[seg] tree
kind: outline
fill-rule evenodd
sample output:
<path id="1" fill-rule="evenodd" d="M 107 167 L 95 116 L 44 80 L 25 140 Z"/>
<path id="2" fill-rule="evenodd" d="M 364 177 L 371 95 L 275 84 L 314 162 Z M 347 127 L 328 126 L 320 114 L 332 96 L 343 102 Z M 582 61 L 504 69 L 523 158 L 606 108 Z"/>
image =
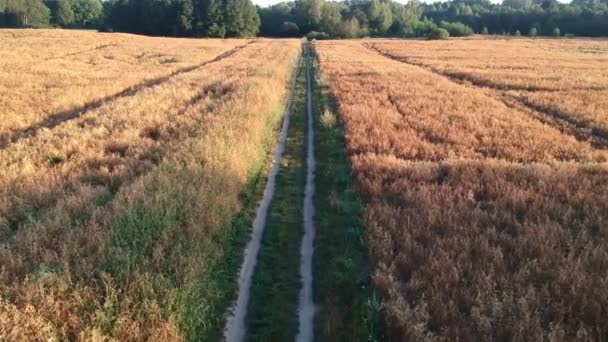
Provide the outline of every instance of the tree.
<path id="1" fill-rule="evenodd" d="M 227 0 L 226 3 L 224 20 L 225 18 L 226 37 L 248 37 L 255 36 L 259 30 L 260 22 L 259 16 L 255 7 L 249 0 Z"/>
<path id="2" fill-rule="evenodd" d="M 532 27 L 529 31 L 528 36 L 531 37 L 536 37 L 538 33 L 537 29 L 536 27 Z"/>
<path id="3" fill-rule="evenodd" d="M 555 37 L 560 37 L 561 33 L 559 28 L 557 27 L 555 27 L 552 32 L 552 36 Z"/>
<path id="4" fill-rule="evenodd" d="M 205 11 L 205 18 L 203 22 L 204 31 L 204 35 L 210 37 L 214 37 L 223 38 L 226 33 L 226 28 L 224 22 L 224 13 L 221 0 L 208 0 L 207 5 Z"/>
<path id="5" fill-rule="evenodd" d="M 74 20 L 75 24 L 80 27 L 87 28 L 93 27 L 98 24 L 103 12 L 103 6 L 100 0 L 73 0 L 73 4 Z"/>
<path id="6" fill-rule="evenodd" d="M 75 19 L 74 14 L 71 3 L 67 0 L 57 0 L 57 6 L 56 11 L 53 16 L 55 24 L 62 27 L 67 27 L 73 23 Z"/>
<path id="7" fill-rule="evenodd" d="M 473 30 L 471 28 L 460 22 L 451 23 L 443 21 L 442 21 L 439 26 L 449 32 L 451 37 L 452 36 L 457 37 L 468 36 L 473 34 Z"/>
<path id="8" fill-rule="evenodd" d="M 7 0 L 5 4 L 4 19 L 7 26 L 14 27 L 30 27 L 35 28 L 48 27 L 50 20 L 50 9 L 40 0 Z"/>
<path id="9" fill-rule="evenodd" d="M 483 35 L 487 35 L 489 34 L 488 29 L 486 26 L 484 26 L 481 33 Z"/>
<path id="10" fill-rule="evenodd" d="M 392 25 L 393 21 L 391 9 L 388 3 L 377 0 L 371 0 L 368 7 L 368 15 L 370 23 L 370 28 L 372 32 L 377 35 L 383 35 L 388 29 Z"/>
<path id="11" fill-rule="evenodd" d="M 318 28 L 321 19 L 322 9 L 324 4 L 324 0 L 308 0 L 307 5 L 307 12 L 309 28 L 313 30 Z"/>
<path id="12" fill-rule="evenodd" d="M 320 26 L 321 30 L 327 34 L 332 37 L 337 37 L 340 30 L 340 26 L 342 21 L 342 17 L 338 3 L 325 3 L 322 9 L 322 13 L 321 17 Z"/>
<path id="13" fill-rule="evenodd" d="M 300 34 L 299 27 L 294 23 L 289 21 L 285 21 L 281 26 L 281 36 L 286 37 L 296 37 Z"/>
<path id="14" fill-rule="evenodd" d="M 521 36 L 521 34 L 520 30 L 516 30 L 514 33 L 514 36 L 519 37 Z"/>

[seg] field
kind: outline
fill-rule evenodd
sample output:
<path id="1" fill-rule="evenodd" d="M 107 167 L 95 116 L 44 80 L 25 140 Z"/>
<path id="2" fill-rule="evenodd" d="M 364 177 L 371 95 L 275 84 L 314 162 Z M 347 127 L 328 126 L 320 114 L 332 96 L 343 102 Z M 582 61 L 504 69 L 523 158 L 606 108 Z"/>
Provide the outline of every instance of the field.
<path id="1" fill-rule="evenodd" d="M 336 102 L 337 114 L 344 126 L 347 151 L 359 193 L 364 203 L 365 242 L 372 268 L 373 285 L 383 294 L 387 340 L 601 340 L 608 332 L 606 323 L 608 247 L 608 193 L 602 187 L 608 181 L 607 148 L 604 132 L 608 119 L 604 103 L 608 93 L 608 42 L 599 40 L 509 40 L 475 39 L 444 42 L 377 40 L 319 42 L 315 44 L 324 78 Z"/>
<path id="2" fill-rule="evenodd" d="M 296 39 L 176 39 L 71 30 L 0 30 L 0 233 L 0 340 L 103 341 L 212 341 L 216 340 L 287 341 L 307 335 L 317 341 L 446 341 L 603 340 L 608 334 L 608 121 L 608 41 L 599 39 L 499 39 L 478 37 L 440 41 L 373 39 L 302 42 Z"/>
<path id="3" fill-rule="evenodd" d="M 291 75 L 300 44 L 297 40 L 182 40 L 64 31 L 0 31 L 1 45 L 15 47 L 1 51 L 0 68 L 0 103 L 4 143 L 0 151 L 0 297 L 0 335 L 12 340 L 51 339 L 76 339 L 201 340 L 220 334 L 223 314 L 235 293 L 234 277 L 243 243 L 236 243 L 247 235 L 246 219 L 247 197 L 256 193 L 280 121 Z"/>

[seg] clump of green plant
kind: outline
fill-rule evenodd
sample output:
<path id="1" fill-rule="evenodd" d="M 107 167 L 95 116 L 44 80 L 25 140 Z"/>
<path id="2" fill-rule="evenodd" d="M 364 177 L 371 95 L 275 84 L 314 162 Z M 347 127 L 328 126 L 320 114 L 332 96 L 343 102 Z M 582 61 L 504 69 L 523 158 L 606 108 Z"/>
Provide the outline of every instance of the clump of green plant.
<path id="1" fill-rule="evenodd" d="M 433 40 L 445 40 L 449 38 L 450 37 L 450 33 L 445 29 L 441 28 L 435 28 L 429 33 L 428 38 L 428 39 Z"/>
<path id="2" fill-rule="evenodd" d="M 65 159 L 62 155 L 58 154 L 51 154 L 47 159 L 47 163 L 52 166 L 55 166 L 60 164 L 64 162 L 65 160 Z"/>
<path id="3" fill-rule="evenodd" d="M 448 31 L 450 35 L 451 36 L 458 37 L 469 36 L 473 34 L 474 33 L 471 27 L 468 26 L 460 22 L 448 22 L 442 21 L 439 26 L 439 27 Z"/>

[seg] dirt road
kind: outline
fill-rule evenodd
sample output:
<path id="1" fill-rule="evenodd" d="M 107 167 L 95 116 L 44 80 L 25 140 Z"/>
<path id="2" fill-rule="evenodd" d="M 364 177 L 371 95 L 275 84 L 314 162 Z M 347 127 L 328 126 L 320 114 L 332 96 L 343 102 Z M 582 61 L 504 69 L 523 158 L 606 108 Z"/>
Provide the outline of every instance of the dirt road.
<path id="1" fill-rule="evenodd" d="M 239 288 L 238 293 L 238 297 L 234 307 L 230 311 L 224 331 L 224 337 L 227 342 L 239 342 L 244 340 L 246 335 L 246 324 L 245 320 L 250 296 L 251 281 L 255 268 L 265 225 L 269 206 L 273 198 L 276 180 L 276 176 L 279 171 L 282 157 L 287 139 L 287 135 L 297 77 L 300 68 L 301 58 L 297 61 L 297 66 L 294 72 L 292 83 L 282 127 L 280 133 L 276 150 L 273 157 L 272 165 L 262 199 L 256 212 L 256 216 L 253 223 L 251 239 L 245 250 L 243 263 L 240 271 L 238 284 Z"/>
<path id="2" fill-rule="evenodd" d="M 300 293 L 298 313 L 299 329 L 296 341 L 301 342 L 313 341 L 313 322 L 315 309 L 312 296 L 312 257 L 314 250 L 313 244 L 315 236 L 314 215 L 314 202 L 313 204 L 315 189 L 314 185 L 315 169 L 314 138 L 314 130 L 312 110 L 312 95 L 310 61 L 310 54 L 306 45 L 305 58 L 307 86 L 307 169 L 305 191 L 305 195 L 303 207 L 304 234 L 301 245 L 301 254 L 300 271 L 302 283 L 302 287 Z"/>

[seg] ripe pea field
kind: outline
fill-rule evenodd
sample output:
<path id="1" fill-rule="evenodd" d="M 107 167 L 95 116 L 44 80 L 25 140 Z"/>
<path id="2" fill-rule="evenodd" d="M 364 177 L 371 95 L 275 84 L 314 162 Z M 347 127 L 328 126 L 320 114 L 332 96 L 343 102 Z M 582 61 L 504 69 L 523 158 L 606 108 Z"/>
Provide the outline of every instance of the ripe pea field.
<path id="1" fill-rule="evenodd" d="M 602 340 L 608 333 L 608 75 L 608 40 L 594 39 L 471 38 L 442 41 L 380 39 L 303 41 L 296 39 L 178 39 L 71 30 L 0 30 L 0 340 L 169 341 L 419 341 Z"/>

